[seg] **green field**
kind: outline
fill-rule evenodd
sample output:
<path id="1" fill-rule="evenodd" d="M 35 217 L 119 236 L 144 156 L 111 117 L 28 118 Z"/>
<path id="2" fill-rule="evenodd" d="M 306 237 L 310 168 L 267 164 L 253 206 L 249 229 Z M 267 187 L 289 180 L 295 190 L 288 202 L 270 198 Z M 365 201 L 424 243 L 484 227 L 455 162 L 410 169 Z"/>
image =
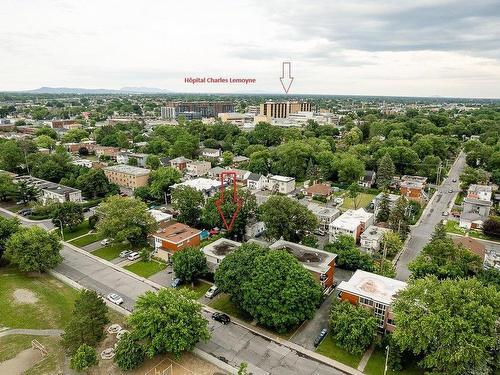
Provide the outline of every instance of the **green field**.
<path id="1" fill-rule="evenodd" d="M 459 227 L 459 223 L 457 221 L 453 220 L 448 220 L 445 225 L 446 232 L 451 233 L 463 235 L 465 235 L 466 231 L 466 230 Z"/>
<path id="2" fill-rule="evenodd" d="M 69 242 L 75 246 L 79 247 L 83 247 L 92 243 L 102 240 L 103 238 L 102 236 L 96 233 L 91 233 L 79 238 L 69 241 Z"/>
<path id="3" fill-rule="evenodd" d="M 84 220 L 81 224 L 77 226 L 74 230 L 64 229 L 64 239 L 65 241 L 69 241 L 77 237 L 83 236 L 83 235 L 87 234 L 90 230 L 88 222 L 88 220 Z M 56 232 L 60 234 L 60 231 Z"/>
<path id="4" fill-rule="evenodd" d="M 249 322 L 253 320 L 248 314 L 239 308 L 233 303 L 231 302 L 229 294 L 221 293 L 213 300 L 209 303 L 209 306 L 217 310 L 224 312 L 229 315 L 244 321 Z"/>
<path id="5" fill-rule="evenodd" d="M 127 265 L 122 268 L 124 268 L 142 277 L 147 278 L 161 271 L 167 267 L 167 264 L 156 261 L 143 262 L 142 260 L 135 263 Z"/>
<path id="6" fill-rule="evenodd" d="M 330 358 L 345 364 L 356 369 L 363 355 L 354 355 L 350 353 L 336 345 L 329 333 L 318 347 L 316 350 L 316 352 Z"/>
<path id="7" fill-rule="evenodd" d="M 344 202 L 341 207 L 341 208 L 346 209 L 354 209 L 355 207 L 355 202 L 356 204 L 356 208 L 365 208 L 371 203 L 375 196 L 376 195 L 364 193 L 360 193 L 356 199 L 354 200 L 350 198 L 345 195 L 343 198 L 344 198 Z"/>
<path id="8" fill-rule="evenodd" d="M 132 250 L 132 248 L 130 244 L 126 243 L 119 243 L 115 244 L 111 244 L 107 246 L 98 249 L 92 252 L 92 254 L 109 261 L 119 257 L 119 253 L 124 250 Z"/>
<path id="9" fill-rule="evenodd" d="M 20 272 L 14 267 L 6 266 L 0 268 L 0 326 L 15 328 L 31 328 L 36 329 L 63 328 L 70 318 L 73 309 L 73 305 L 77 292 L 73 289 L 57 280 L 46 274 L 27 275 Z M 32 292 L 38 300 L 34 303 L 20 303 L 14 296 L 15 289 L 21 289 L 16 293 L 22 293 L 24 290 Z"/>
<path id="10" fill-rule="evenodd" d="M 190 290 L 194 292 L 196 296 L 195 298 L 198 299 L 202 297 L 208 290 L 211 286 L 209 283 L 202 281 L 199 280 L 194 283 L 194 288 L 190 283 L 182 287 L 182 289 L 186 289 Z"/>
<path id="11" fill-rule="evenodd" d="M 385 359 L 385 353 L 380 350 L 375 350 L 372 354 L 365 368 L 364 373 L 368 375 L 384 375 Z M 424 370 L 419 368 L 415 363 L 410 363 L 406 368 L 401 371 L 396 371 L 388 370 L 386 374 L 395 375 L 424 375 Z"/>

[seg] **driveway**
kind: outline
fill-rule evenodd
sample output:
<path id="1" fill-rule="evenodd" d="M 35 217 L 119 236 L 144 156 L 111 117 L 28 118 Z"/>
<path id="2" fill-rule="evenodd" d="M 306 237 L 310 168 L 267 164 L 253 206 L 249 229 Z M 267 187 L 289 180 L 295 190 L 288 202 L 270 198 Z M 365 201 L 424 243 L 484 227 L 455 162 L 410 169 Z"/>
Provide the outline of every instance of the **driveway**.
<path id="1" fill-rule="evenodd" d="M 397 274 L 396 279 L 406 281 L 410 275 L 408 268 L 408 264 L 417 256 L 429 241 L 436 225 L 445 218 L 442 214 L 444 212 L 449 212 L 460 189 L 459 177 L 465 166 L 465 154 L 461 152 L 449 172 L 448 176 L 443 182 L 435 193 L 433 198 L 427 205 L 422 214 L 420 222 L 411 228 L 407 244 L 396 264 L 396 268 Z"/>
<path id="2" fill-rule="evenodd" d="M 171 283 L 175 276 L 171 266 L 168 266 L 167 268 L 149 277 L 148 279 L 156 283 L 165 287 L 170 287 Z"/>
<path id="3" fill-rule="evenodd" d="M 330 309 L 333 299 L 337 298 L 338 292 L 336 289 L 333 293 L 331 293 L 316 312 L 312 320 L 305 322 L 289 340 L 310 350 L 315 350 L 313 343 L 322 328 L 328 328 Z M 336 282 L 338 283 L 349 280 L 353 273 L 354 272 L 337 268 L 336 267 L 334 277 Z"/>

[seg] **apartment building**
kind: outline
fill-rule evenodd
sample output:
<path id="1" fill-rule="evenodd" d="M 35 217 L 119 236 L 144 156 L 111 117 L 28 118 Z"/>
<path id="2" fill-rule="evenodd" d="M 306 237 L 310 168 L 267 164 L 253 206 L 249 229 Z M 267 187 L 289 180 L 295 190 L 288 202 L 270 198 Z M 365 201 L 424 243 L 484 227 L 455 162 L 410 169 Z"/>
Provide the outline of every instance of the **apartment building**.
<path id="1" fill-rule="evenodd" d="M 376 226 L 371 224 L 366 230 L 364 230 L 360 237 L 360 244 L 361 248 L 367 252 L 372 253 L 377 252 L 381 249 L 381 245 L 383 240 L 384 234 L 391 231 L 390 229 Z"/>
<path id="2" fill-rule="evenodd" d="M 330 242 L 334 242 L 340 235 L 348 235 L 353 237 L 357 243 L 360 239 L 361 233 L 374 222 L 374 215 L 366 211 L 362 208 L 355 210 L 349 209 L 332 222 L 329 225 L 329 236 Z"/>
<path id="3" fill-rule="evenodd" d="M 316 203 L 307 203 L 307 207 L 316 217 L 319 223 L 318 228 L 325 231 L 328 231 L 330 223 L 337 219 L 341 215 L 341 211 L 336 208 L 324 206 Z"/>
<path id="4" fill-rule="evenodd" d="M 287 118 L 290 114 L 294 114 L 306 111 L 306 112 L 311 111 L 312 106 L 311 103 L 302 101 L 303 102 L 295 101 L 288 101 L 278 102 L 270 101 L 260 105 L 260 115 L 265 117 L 269 120 L 277 118 Z"/>
<path id="5" fill-rule="evenodd" d="M 214 195 L 220 191 L 221 186 L 221 182 L 217 180 L 206 178 L 197 178 L 189 180 L 176 184 L 172 185 L 172 190 L 182 186 L 188 186 L 193 188 L 198 191 L 202 192 L 205 198 L 206 199 Z"/>
<path id="6" fill-rule="evenodd" d="M 150 172 L 149 169 L 126 165 L 120 165 L 109 166 L 103 168 L 105 174 L 109 181 L 121 187 L 128 188 L 134 190 L 139 187 L 144 186 L 147 184 Z"/>
<path id="7" fill-rule="evenodd" d="M 94 152 L 97 157 L 108 157 L 111 159 L 116 161 L 117 157 L 117 156 L 121 151 L 121 149 L 117 147 L 95 145 L 94 148 Z"/>
<path id="8" fill-rule="evenodd" d="M 122 164 L 129 164 L 130 160 L 132 159 L 136 160 L 136 163 L 138 167 L 142 167 L 142 168 L 146 167 L 146 162 L 149 155 L 148 154 L 140 153 L 134 153 L 126 151 L 117 154 L 116 159 L 117 163 Z"/>
<path id="9" fill-rule="evenodd" d="M 170 160 L 169 162 L 171 167 L 178 169 L 180 171 L 182 171 L 186 169 L 188 163 L 192 162 L 192 160 L 184 157 L 185 156 L 181 156 Z"/>
<path id="10" fill-rule="evenodd" d="M 201 231 L 197 229 L 188 226 L 182 223 L 174 223 L 163 227 L 153 234 L 154 244 L 155 250 L 158 256 L 168 260 L 174 253 L 187 247 L 194 247 L 199 245 L 201 240 L 200 237 Z"/>
<path id="11" fill-rule="evenodd" d="M 13 182 L 16 183 L 25 182 L 29 186 L 36 188 L 39 192 L 38 199 L 44 204 L 55 202 L 59 203 L 70 202 L 81 202 L 82 200 L 81 190 L 34 177 L 30 176 L 17 176 L 13 178 Z"/>
<path id="12" fill-rule="evenodd" d="M 483 222 L 489 218 L 492 203 L 491 199 L 492 197 L 492 186 L 473 184 L 469 187 L 466 196 L 463 201 L 462 210 L 459 226 L 468 229 L 473 229 L 482 228 Z"/>
<path id="13" fill-rule="evenodd" d="M 211 163 L 206 161 L 196 160 L 197 161 L 192 161 L 187 163 L 186 166 L 186 172 L 188 175 L 197 177 L 201 176 L 206 175 L 211 168 Z"/>
<path id="14" fill-rule="evenodd" d="M 295 190 L 295 178 L 291 177 L 275 175 L 269 175 L 267 178 L 266 188 L 272 191 L 277 192 L 284 194 L 288 194 Z"/>
<path id="15" fill-rule="evenodd" d="M 406 197 L 409 199 L 421 202 L 427 198 L 424 190 L 426 186 L 427 181 L 427 177 L 415 176 L 408 176 L 406 175 L 401 177 L 401 180 L 399 186 L 401 195 Z"/>
<path id="16" fill-rule="evenodd" d="M 342 281 L 338 286 L 339 293 L 338 298 L 342 301 L 347 301 L 354 305 L 359 305 L 364 307 L 373 312 L 373 315 L 377 318 L 379 329 L 391 332 L 395 329 L 395 323 L 391 308 L 391 304 L 399 292 L 407 287 L 407 283 L 361 270 L 357 270 L 348 281 Z"/>

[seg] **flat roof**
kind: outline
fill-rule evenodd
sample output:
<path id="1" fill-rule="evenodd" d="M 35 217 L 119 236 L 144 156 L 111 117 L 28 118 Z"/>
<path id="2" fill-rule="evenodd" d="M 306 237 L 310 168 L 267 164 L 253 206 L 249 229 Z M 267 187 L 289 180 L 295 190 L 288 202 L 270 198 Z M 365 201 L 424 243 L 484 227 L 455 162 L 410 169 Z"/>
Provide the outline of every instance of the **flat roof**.
<path id="1" fill-rule="evenodd" d="M 149 169 L 134 166 L 119 164 L 120 165 L 115 165 L 102 168 L 106 171 L 109 171 L 127 174 L 137 176 L 149 175 L 150 171 Z"/>
<path id="2" fill-rule="evenodd" d="M 338 290 L 354 294 L 389 306 L 398 292 L 406 288 L 407 283 L 402 281 L 378 275 L 373 273 L 360 270 L 357 270 L 352 276 L 349 281 L 342 281 L 338 286 Z"/>
<path id="3" fill-rule="evenodd" d="M 157 231 L 153 236 L 162 239 L 162 240 L 176 244 L 186 240 L 200 234 L 201 232 L 200 230 L 190 227 L 182 223 L 173 223 Z"/>
<path id="4" fill-rule="evenodd" d="M 14 182 L 25 181 L 28 185 L 33 186 L 39 189 L 44 190 L 61 195 L 65 195 L 66 193 L 70 193 L 81 192 L 81 190 L 45 180 L 30 176 L 24 175 L 22 176 L 18 176 L 13 179 Z"/>
<path id="5" fill-rule="evenodd" d="M 283 240 L 278 240 L 268 247 L 271 249 L 277 250 L 281 249 L 285 250 L 296 258 L 305 268 L 318 273 L 324 273 L 328 271 L 330 267 L 330 263 L 338 256 L 336 254 L 327 252 L 314 248 L 291 242 Z"/>
<path id="6" fill-rule="evenodd" d="M 330 226 L 343 229 L 354 230 L 362 223 L 363 223 L 370 219 L 373 214 L 367 212 L 362 208 L 355 210 L 350 209 L 345 212 L 340 216 L 329 224 Z"/>
<path id="7" fill-rule="evenodd" d="M 285 182 L 289 182 L 293 180 L 295 180 L 295 178 L 291 177 L 276 175 L 272 176 L 270 176 L 267 178 L 272 179 L 278 181 Z"/>
<path id="8" fill-rule="evenodd" d="M 213 189 L 218 188 L 221 186 L 221 182 L 217 180 L 205 178 L 194 178 L 196 179 L 188 180 L 186 181 L 181 183 L 175 184 L 171 187 L 175 189 L 176 187 L 183 186 L 188 186 L 193 188 L 199 191 L 209 191 Z"/>
<path id="9" fill-rule="evenodd" d="M 242 245 L 242 243 L 228 239 L 224 238 L 220 238 L 215 241 L 209 244 L 202 248 L 204 254 L 221 260 L 227 255 Z"/>

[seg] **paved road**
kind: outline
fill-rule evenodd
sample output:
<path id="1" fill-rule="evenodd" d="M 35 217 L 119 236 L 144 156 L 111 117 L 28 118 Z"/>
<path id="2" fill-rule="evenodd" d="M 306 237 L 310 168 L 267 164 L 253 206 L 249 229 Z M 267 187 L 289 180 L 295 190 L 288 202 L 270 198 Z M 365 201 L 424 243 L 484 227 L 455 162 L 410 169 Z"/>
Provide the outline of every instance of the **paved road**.
<path id="1" fill-rule="evenodd" d="M 422 214 L 420 223 L 411 229 L 409 240 L 405 249 L 398 261 L 396 265 L 397 274 L 396 278 L 400 280 L 407 280 L 411 274 L 408 270 L 408 265 L 420 252 L 428 242 L 433 232 L 436 225 L 444 218 L 442 212 L 449 212 L 449 208 L 460 189 L 459 182 L 459 177 L 465 166 L 465 154 L 461 152 L 449 172 L 448 176 L 442 183 L 436 192 L 434 197 L 429 203 Z M 455 178 L 456 182 L 452 182 Z"/>
<path id="2" fill-rule="evenodd" d="M 283 345 L 278 344 L 236 324 L 221 325 L 209 319 L 212 336 L 209 342 L 197 344 L 200 349 L 221 359 L 234 367 L 238 368 L 241 362 L 248 362 L 249 370 L 256 375 L 265 374 L 275 374 L 286 375 L 290 374 L 319 375 L 326 374 L 341 375 L 345 373 L 314 360 L 310 359 Z M 149 290 L 154 291 L 153 287 L 137 279 L 73 249 L 64 244 L 61 251 L 64 261 L 55 270 L 83 286 L 105 295 L 113 291 L 121 295 L 124 300 L 123 307 L 131 311 L 137 297 Z M 22 219 L 24 225 L 33 225 L 35 224 Z M 5 212 L 0 211 L 5 216 Z M 208 318 L 208 314 L 204 315 Z"/>

